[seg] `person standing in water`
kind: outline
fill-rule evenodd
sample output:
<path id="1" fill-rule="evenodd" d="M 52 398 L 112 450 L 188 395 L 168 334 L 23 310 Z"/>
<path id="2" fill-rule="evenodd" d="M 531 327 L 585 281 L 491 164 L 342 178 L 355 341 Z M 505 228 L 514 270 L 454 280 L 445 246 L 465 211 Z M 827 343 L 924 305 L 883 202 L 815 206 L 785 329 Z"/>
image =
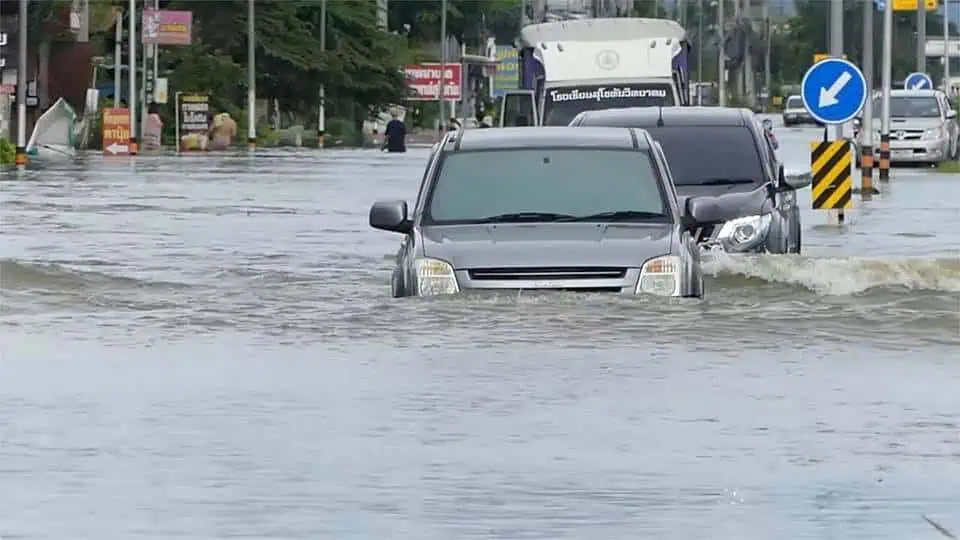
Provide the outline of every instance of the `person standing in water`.
<path id="1" fill-rule="evenodd" d="M 228 112 L 224 112 L 217 115 L 216 116 L 210 129 L 211 141 L 208 148 L 212 150 L 225 150 L 231 147 L 237 134 L 237 125 Z"/>
<path id="2" fill-rule="evenodd" d="M 389 152 L 406 152 L 405 142 L 406 132 L 406 128 L 404 122 L 399 119 L 399 112 L 396 110 L 392 110 L 391 113 L 392 118 L 387 124 L 385 128 L 383 145 L 381 150 L 385 149 Z"/>

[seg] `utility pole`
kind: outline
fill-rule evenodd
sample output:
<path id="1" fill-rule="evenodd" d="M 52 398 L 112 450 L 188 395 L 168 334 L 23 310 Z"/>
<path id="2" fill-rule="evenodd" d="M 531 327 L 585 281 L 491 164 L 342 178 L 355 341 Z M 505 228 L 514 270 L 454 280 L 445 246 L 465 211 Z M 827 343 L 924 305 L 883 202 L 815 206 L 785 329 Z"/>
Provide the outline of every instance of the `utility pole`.
<path id="1" fill-rule="evenodd" d="M 874 6 L 871 0 L 864 0 L 863 5 L 862 21 L 863 35 L 863 52 L 862 69 L 866 83 L 866 92 L 867 96 L 860 126 L 861 166 L 861 199 L 870 200 L 875 191 L 873 187 L 872 176 L 874 157 L 872 145 L 874 129 L 873 124 L 874 101 L 873 97 L 874 81 L 874 32 L 873 28 L 874 16 Z"/>
<path id="2" fill-rule="evenodd" d="M 769 113 L 769 108 L 772 98 L 772 81 L 771 60 L 772 38 L 771 34 L 772 28 L 770 23 L 769 8 L 770 0 L 763 0 L 763 19 L 765 43 L 764 66 L 764 83 L 766 95 L 767 96 L 764 102 L 764 111 Z"/>
<path id="3" fill-rule="evenodd" d="M 726 107 L 727 103 L 726 92 L 726 76 L 725 55 L 724 0 L 717 0 L 717 29 L 719 45 L 718 46 L 718 96 L 719 106 Z"/>
<path id="4" fill-rule="evenodd" d="M 252 150 L 256 145 L 256 125 L 255 102 L 256 97 L 255 60 L 255 0 L 248 0 L 248 94 L 247 98 L 248 110 L 248 148 Z"/>
<path id="5" fill-rule="evenodd" d="M 446 126 L 447 120 L 445 114 L 445 92 L 446 82 L 445 75 L 447 55 L 447 0 L 441 0 L 441 49 L 440 72 L 440 78 L 438 92 L 439 126 L 440 124 L 442 134 Z M 523 12 L 521 18 L 525 15 L 526 2 L 522 3 Z"/>
<path id="6" fill-rule="evenodd" d="M 27 65 L 27 8 L 28 0 L 20 0 L 18 15 L 18 56 L 16 96 L 17 112 L 17 143 L 15 153 L 15 164 L 20 167 L 26 166 L 27 162 L 26 146 L 27 142 L 26 133 L 26 93 L 27 79 L 26 75 Z"/>
<path id="7" fill-rule="evenodd" d="M 705 41 L 703 19 L 704 0 L 699 0 L 698 5 L 698 28 L 697 74 L 698 83 L 697 88 L 697 105 L 702 107 L 703 83 L 703 52 Z"/>
<path id="8" fill-rule="evenodd" d="M 949 0 L 944 0 L 943 29 L 943 35 L 944 49 L 943 53 L 944 71 L 944 76 L 943 89 L 947 96 L 952 99 L 952 95 L 950 85 L 950 48 L 949 37 L 950 17 L 949 19 L 950 4 Z"/>
<path id="9" fill-rule="evenodd" d="M 885 2 L 883 17 L 883 38 L 881 87 L 881 140 L 879 170 L 879 179 L 881 183 L 889 182 L 890 152 L 889 138 L 890 124 L 890 96 L 892 80 L 892 52 L 893 12 L 892 2 Z"/>
<path id="10" fill-rule="evenodd" d="M 137 95 L 136 82 L 137 64 L 136 60 L 137 44 L 136 19 L 136 0 L 129 0 L 128 10 L 129 14 L 129 87 L 128 103 L 130 114 L 130 132 L 129 149 L 130 155 L 136 155 L 138 152 L 136 111 L 137 113 Z"/>
<path id="11" fill-rule="evenodd" d="M 924 0 L 917 0 L 917 26 L 916 71 L 922 73 L 926 73 L 926 57 L 925 53 L 926 33 L 926 8 Z M 944 1 L 944 11 L 949 11 L 949 0 Z"/>
<path id="12" fill-rule="evenodd" d="M 116 8 L 115 38 L 114 59 L 114 108 L 120 107 L 120 100 L 122 92 L 122 62 L 121 64 L 122 48 L 123 12 L 122 8 Z"/>
<path id="13" fill-rule="evenodd" d="M 325 124 L 325 82 L 321 82 L 319 89 L 319 97 L 318 128 L 318 146 L 321 150 L 324 146 Z M 321 19 L 320 42 L 321 54 L 325 56 L 326 48 L 326 27 L 327 19 L 326 14 L 327 0 L 321 0 L 321 6 L 320 15 Z"/>
<path id="14" fill-rule="evenodd" d="M 835 58 L 843 58 L 843 0 L 830 0 L 831 4 L 830 27 L 830 54 Z M 839 124 L 835 126 L 835 140 L 839 140 L 843 138 L 843 125 Z"/>
<path id="15" fill-rule="evenodd" d="M 750 0 L 743 0 L 743 6 L 742 10 L 743 18 L 743 25 L 745 28 L 743 74 L 742 73 L 744 95 L 748 106 L 751 108 L 755 105 L 756 92 L 755 94 L 755 81 L 752 50 L 751 45 L 751 38 L 753 34 L 753 27 L 752 12 Z"/>

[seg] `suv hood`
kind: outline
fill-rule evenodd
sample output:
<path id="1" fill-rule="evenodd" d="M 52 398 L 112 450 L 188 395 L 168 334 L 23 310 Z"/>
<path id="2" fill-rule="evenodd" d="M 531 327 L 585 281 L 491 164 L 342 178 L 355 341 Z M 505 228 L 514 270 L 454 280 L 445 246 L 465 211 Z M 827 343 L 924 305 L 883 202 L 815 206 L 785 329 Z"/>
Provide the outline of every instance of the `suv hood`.
<path id="1" fill-rule="evenodd" d="M 422 228 L 423 252 L 425 256 L 446 261 L 456 269 L 491 267 L 558 266 L 602 266 L 639 268 L 647 259 L 671 253 L 674 225 L 666 223 L 511 223 L 501 224 L 429 226 Z"/>

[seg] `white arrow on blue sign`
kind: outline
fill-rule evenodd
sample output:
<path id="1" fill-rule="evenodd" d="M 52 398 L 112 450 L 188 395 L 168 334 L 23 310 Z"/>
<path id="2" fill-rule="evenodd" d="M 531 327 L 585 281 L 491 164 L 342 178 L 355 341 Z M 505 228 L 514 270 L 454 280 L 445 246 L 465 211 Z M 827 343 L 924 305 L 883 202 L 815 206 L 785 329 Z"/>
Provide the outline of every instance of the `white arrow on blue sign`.
<path id="1" fill-rule="evenodd" d="M 867 96 L 867 87 L 865 77 L 859 68 L 849 61 L 838 58 L 828 58 L 815 64 L 808 69 L 801 82 L 801 98 L 806 109 L 814 119 L 824 124 L 842 124 L 854 119 L 864 106 Z"/>
<path id="2" fill-rule="evenodd" d="M 932 79 L 928 74 L 920 72 L 915 72 L 908 75 L 904 80 L 904 88 L 909 90 L 912 89 L 933 89 L 933 83 Z"/>

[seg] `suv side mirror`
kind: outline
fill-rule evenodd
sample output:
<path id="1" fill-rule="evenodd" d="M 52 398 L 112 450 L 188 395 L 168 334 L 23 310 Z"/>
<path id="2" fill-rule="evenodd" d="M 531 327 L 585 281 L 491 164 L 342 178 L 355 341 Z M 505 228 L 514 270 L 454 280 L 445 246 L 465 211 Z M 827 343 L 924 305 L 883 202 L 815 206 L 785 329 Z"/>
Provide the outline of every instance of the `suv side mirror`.
<path id="1" fill-rule="evenodd" d="M 408 207 L 406 201 L 380 201 L 373 204 L 369 212 L 369 222 L 370 226 L 377 229 L 406 234 L 410 232 L 412 228 L 412 223 L 408 217 Z"/>
<path id="2" fill-rule="evenodd" d="M 795 190 L 801 189 L 810 185 L 812 181 L 812 171 L 805 169 L 793 169 L 782 172 L 781 185 L 789 188 Z"/>
<path id="3" fill-rule="evenodd" d="M 950 110 L 946 112 L 946 119 L 955 119 L 957 116 L 957 111 L 955 110 Z"/>
<path id="4" fill-rule="evenodd" d="M 713 224 L 726 221 L 725 212 L 718 205 L 715 199 L 710 197 L 688 197 L 684 203 L 683 225 L 690 231 L 707 224 Z"/>

